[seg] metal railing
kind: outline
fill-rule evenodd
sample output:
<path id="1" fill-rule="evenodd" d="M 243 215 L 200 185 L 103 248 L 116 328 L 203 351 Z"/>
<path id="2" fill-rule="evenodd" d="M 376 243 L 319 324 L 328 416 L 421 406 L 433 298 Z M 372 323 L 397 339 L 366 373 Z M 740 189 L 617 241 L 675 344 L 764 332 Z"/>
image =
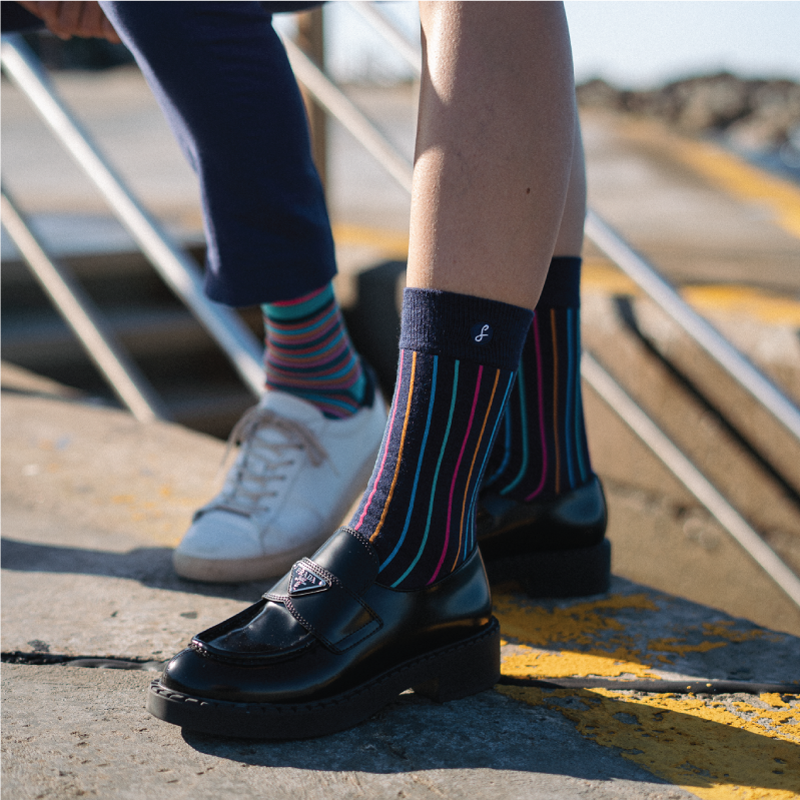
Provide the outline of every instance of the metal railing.
<path id="1" fill-rule="evenodd" d="M 85 294 L 66 266 L 58 263 L 49 257 L 15 203 L 3 186 L 2 191 L 2 224 L 38 281 L 66 323 L 72 330 L 123 405 L 140 421 L 148 422 L 157 419 L 168 419 L 168 413 L 150 384 L 116 341 L 112 332 L 106 325 L 90 298 Z"/>
<path id="2" fill-rule="evenodd" d="M 2 36 L 0 55 L 3 71 L 28 99 L 59 141 L 76 161 L 100 192 L 161 277 L 220 346 L 246 385 L 257 397 L 263 387 L 262 346 L 233 310 L 210 302 L 203 293 L 201 273 L 197 265 L 168 235 L 140 204 L 102 155 L 87 133 L 58 98 L 38 60 L 19 34 Z"/>

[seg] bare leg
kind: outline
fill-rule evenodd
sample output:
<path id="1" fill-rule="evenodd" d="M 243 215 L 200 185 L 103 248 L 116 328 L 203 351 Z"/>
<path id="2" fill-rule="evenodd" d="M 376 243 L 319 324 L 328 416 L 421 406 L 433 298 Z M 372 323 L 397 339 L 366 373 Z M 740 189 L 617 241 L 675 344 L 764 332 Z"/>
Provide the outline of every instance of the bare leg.
<path id="1" fill-rule="evenodd" d="M 580 256 L 582 251 L 584 226 L 586 211 L 586 179 L 583 147 L 580 126 L 576 124 L 575 139 L 568 191 L 563 215 L 554 252 L 554 256 Z"/>
<path id="2" fill-rule="evenodd" d="M 411 215 L 411 237 L 407 280 L 410 287 L 447 290 L 534 308 L 547 273 L 564 208 L 571 167 L 576 121 L 571 53 L 566 18 L 560 2 L 420 2 L 420 10 L 425 48 Z"/>

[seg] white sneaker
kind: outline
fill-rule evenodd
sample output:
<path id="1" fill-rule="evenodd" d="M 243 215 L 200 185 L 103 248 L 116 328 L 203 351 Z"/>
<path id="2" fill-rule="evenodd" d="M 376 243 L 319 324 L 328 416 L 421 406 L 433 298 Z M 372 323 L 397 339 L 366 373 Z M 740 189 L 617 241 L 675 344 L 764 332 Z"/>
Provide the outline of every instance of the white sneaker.
<path id="1" fill-rule="evenodd" d="M 310 555 L 334 532 L 367 483 L 383 436 L 386 419 L 386 406 L 376 389 L 373 404 L 344 419 L 328 419 L 314 405 L 285 392 L 269 390 L 256 407 L 246 413 L 231 434 L 232 441 L 241 442 L 240 451 L 221 492 L 195 514 L 194 521 L 173 554 L 174 570 L 183 577 L 207 582 L 242 582 L 280 576 L 298 559 Z"/>

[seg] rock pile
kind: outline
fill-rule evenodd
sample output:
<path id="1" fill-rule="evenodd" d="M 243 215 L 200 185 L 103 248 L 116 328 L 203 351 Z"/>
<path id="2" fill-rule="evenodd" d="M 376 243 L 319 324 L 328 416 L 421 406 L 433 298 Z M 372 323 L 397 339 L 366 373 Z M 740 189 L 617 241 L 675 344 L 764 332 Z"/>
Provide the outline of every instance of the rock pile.
<path id="1" fill-rule="evenodd" d="M 619 89 L 599 78 L 578 86 L 578 102 L 582 108 L 598 108 L 660 119 L 684 133 L 692 135 L 719 135 L 734 148 L 754 152 L 780 152 L 790 163 L 794 156 L 800 165 L 800 84 L 789 80 L 771 80 L 743 79 L 726 72 L 713 75 L 695 77 L 670 83 L 660 88 L 640 91 Z"/>

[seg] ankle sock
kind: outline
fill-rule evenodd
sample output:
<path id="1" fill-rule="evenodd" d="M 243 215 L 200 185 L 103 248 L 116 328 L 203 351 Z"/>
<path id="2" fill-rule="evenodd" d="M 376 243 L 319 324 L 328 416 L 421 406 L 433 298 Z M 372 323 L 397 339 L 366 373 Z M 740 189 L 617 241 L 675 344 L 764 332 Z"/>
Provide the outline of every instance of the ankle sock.
<path id="1" fill-rule="evenodd" d="M 292 394 L 314 404 L 329 418 L 343 418 L 354 414 L 364 402 L 368 379 L 349 336 L 330 282 L 322 288 L 295 300 L 262 305 L 267 345 L 265 356 L 266 386 Z"/>
<path id="2" fill-rule="evenodd" d="M 475 547 L 474 520 L 475 502 L 490 449 L 515 377 L 525 336 L 531 321 L 531 311 L 505 303 L 442 291 L 406 289 L 404 295 L 398 376 L 386 431 L 370 482 L 349 526 L 371 540 L 381 557 L 380 582 L 402 590 L 420 588 L 446 576 L 468 557 Z"/>
<path id="3" fill-rule="evenodd" d="M 490 457 L 484 489 L 524 502 L 545 501 L 586 483 L 592 475 L 584 421 L 580 373 L 580 283 L 581 259 L 577 257 L 554 257 L 523 350 L 516 386 L 511 394 L 494 449 Z"/>

